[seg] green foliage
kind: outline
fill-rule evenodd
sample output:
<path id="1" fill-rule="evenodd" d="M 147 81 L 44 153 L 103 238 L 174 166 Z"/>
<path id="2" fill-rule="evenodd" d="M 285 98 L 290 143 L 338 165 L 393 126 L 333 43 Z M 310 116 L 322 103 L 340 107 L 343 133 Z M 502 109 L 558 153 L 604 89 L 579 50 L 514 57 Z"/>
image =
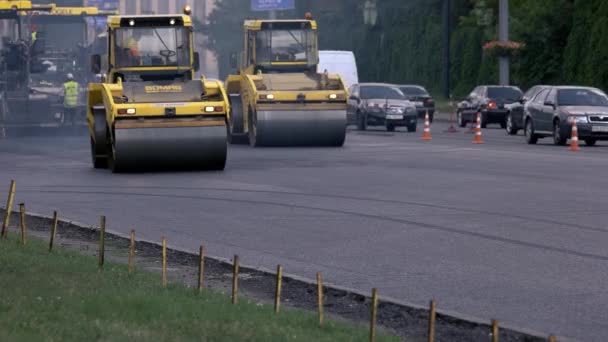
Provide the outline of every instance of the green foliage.
<path id="1" fill-rule="evenodd" d="M 357 57 L 361 81 L 381 81 L 399 83 L 420 83 L 436 93 L 440 92 L 444 75 L 443 8 L 444 0 L 378 0 L 378 26 L 370 27 L 363 23 L 363 0 L 332 0 L 340 3 L 331 5 L 332 11 L 316 11 L 315 16 L 320 25 L 320 49 L 341 49 L 354 51 Z M 608 0 L 510 0 L 510 40 L 524 43 L 525 47 L 511 62 L 511 81 L 524 89 L 537 84 L 577 83 L 608 89 Z M 486 42 L 497 39 L 498 0 L 451 0 L 451 63 L 452 93 L 458 97 L 467 93 L 477 84 L 498 82 L 498 60 L 483 55 L 482 47 Z M 216 32 L 231 32 L 236 29 L 240 31 L 241 9 L 235 11 L 237 0 L 216 0 L 221 5 L 212 15 Z M 324 9 L 323 0 L 298 0 L 298 13 L 307 11 L 310 6 Z M 225 56 L 225 51 L 234 47 L 223 46 L 214 39 L 219 56 Z"/>

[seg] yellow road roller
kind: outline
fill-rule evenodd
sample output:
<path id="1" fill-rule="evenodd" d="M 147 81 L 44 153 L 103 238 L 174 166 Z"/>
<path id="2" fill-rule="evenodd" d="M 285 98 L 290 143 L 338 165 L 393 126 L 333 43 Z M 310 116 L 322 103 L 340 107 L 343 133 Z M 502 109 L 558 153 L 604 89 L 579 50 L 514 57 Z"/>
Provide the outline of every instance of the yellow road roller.
<path id="1" fill-rule="evenodd" d="M 93 55 L 91 60 L 95 74 L 100 74 L 101 82 L 88 85 L 87 118 L 90 134 L 92 163 L 95 168 L 110 168 L 113 172 L 165 168 L 189 168 L 219 170 L 224 169 L 227 152 L 227 124 L 229 109 L 228 97 L 220 81 L 207 80 L 202 76 L 195 80 L 195 73 L 199 67 L 199 54 L 193 51 L 193 30 L 191 16 L 183 15 L 110 16 L 108 20 L 108 56 Z"/>
<path id="2" fill-rule="evenodd" d="M 317 72 L 318 57 L 317 24 L 311 17 L 300 20 L 245 20 L 244 25 L 244 49 L 239 59 L 235 54 L 232 58 L 232 67 L 239 70 L 238 75 L 229 75 L 225 83 L 226 89 L 230 96 L 231 110 L 229 124 L 229 138 L 232 143 L 249 143 L 254 146 L 343 146 L 345 139 L 347 120 L 347 91 L 339 75 L 330 75 L 325 72 Z"/>

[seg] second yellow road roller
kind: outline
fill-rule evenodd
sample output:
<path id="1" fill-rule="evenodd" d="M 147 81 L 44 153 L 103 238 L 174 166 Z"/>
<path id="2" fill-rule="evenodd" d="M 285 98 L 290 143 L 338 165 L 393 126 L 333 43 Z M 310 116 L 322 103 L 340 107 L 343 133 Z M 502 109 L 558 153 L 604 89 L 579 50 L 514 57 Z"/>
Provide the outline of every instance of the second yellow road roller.
<path id="1" fill-rule="evenodd" d="M 249 143 L 253 146 L 339 146 L 344 145 L 346 130 L 347 92 L 343 82 L 338 75 L 330 75 L 326 72 L 317 72 L 318 61 L 317 22 L 310 17 L 300 20 L 248 20 L 244 22 L 244 48 L 240 58 L 233 56 L 233 67 L 238 68 L 239 74 L 229 76 L 225 84 L 227 91 L 230 95 L 231 109 L 229 125 L 231 143 Z"/>
<path id="2" fill-rule="evenodd" d="M 193 49 L 193 30 L 191 18 L 187 13 L 178 15 L 112 16 L 108 18 L 108 40 L 109 52 L 107 56 L 97 55 L 91 56 L 94 72 L 101 75 L 102 82 L 89 84 L 87 106 L 87 117 L 90 133 L 92 162 L 95 168 L 109 167 L 113 172 L 167 168 L 189 168 L 219 170 L 224 169 L 227 155 L 227 121 L 230 108 L 228 98 L 221 82 L 194 77 L 198 69 L 199 55 Z"/>

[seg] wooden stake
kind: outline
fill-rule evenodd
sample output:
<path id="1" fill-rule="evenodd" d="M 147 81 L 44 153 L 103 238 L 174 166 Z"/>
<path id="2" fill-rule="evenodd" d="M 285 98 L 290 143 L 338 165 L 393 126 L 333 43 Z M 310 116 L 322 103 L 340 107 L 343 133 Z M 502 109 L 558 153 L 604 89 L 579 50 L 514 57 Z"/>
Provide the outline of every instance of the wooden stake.
<path id="1" fill-rule="evenodd" d="M 54 211 L 53 216 L 53 220 L 52 224 L 51 231 L 49 246 L 49 252 L 52 252 L 54 242 L 56 234 L 58 223 L 58 216 L 57 211 Z"/>
<path id="2" fill-rule="evenodd" d="M 23 203 L 19 204 L 20 210 L 20 215 L 21 237 L 21 241 L 23 247 L 24 245 L 25 247 L 27 238 L 26 235 L 27 235 L 26 230 L 26 223 L 25 219 L 26 214 L 25 205 L 26 204 Z"/>
<path id="3" fill-rule="evenodd" d="M 275 301 L 274 305 L 275 313 L 279 313 L 280 311 L 281 292 L 282 290 L 282 276 L 283 272 L 281 264 L 277 266 L 276 284 L 275 297 Z"/>
<path id="4" fill-rule="evenodd" d="M 234 258 L 233 276 L 232 293 L 232 304 L 237 304 L 238 300 L 238 282 L 239 266 L 239 262 L 238 255 L 235 255 Z"/>
<path id="5" fill-rule="evenodd" d="M 428 337 L 428 342 L 434 342 L 435 340 L 435 335 L 436 315 L 436 302 L 435 300 L 431 300 L 430 305 L 429 312 L 429 316 Z"/>
<path id="6" fill-rule="evenodd" d="M 198 281 L 198 286 L 197 286 L 199 293 L 202 293 L 203 289 L 204 279 L 204 261 L 205 255 L 204 246 L 200 246 L 199 250 Z"/>
<path id="7" fill-rule="evenodd" d="M 6 238 L 8 234 L 8 229 L 10 221 L 10 217 L 14 200 L 15 191 L 16 187 L 16 182 L 12 179 L 10 186 L 9 191 L 6 208 L 5 211 L 5 215 L 3 223 L 1 232 L 0 234 L 1 238 Z"/>
<path id="8" fill-rule="evenodd" d="M 163 237 L 162 240 L 162 286 L 165 288 L 167 285 L 167 242 L 165 237 Z"/>
<path id="9" fill-rule="evenodd" d="M 492 320 L 492 329 L 491 334 L 492 336 L 491 341 L 494 342 L 499 342 L 499 332 L 498 321 L 496 320 Z"/>
<path id="10" fill-rule="evenodd" d="M 319 326 L 323 327 L 324 318 L 323 297 L 323 284 L 321 272 L 317 272 L 317 280 L 318 306 L 318 310 Z"/>
<path id="11" fill-rule="evenodd" d="M 100 228 L 99 249 L 99 269 L 101 270 L 103 269 L 105 254 L 105 234 L 106 218 L 105 216 L 101 216 L 100 221 Z"/>
<path id="12" fill-rule="evenodd" d="M 370 326 L 370 336 L 369 338 L 370 342 L 374 342 L 375 341 L 376 333 L 377 311 L 378 307 L 378 292 L 376 288 L 373 288 L 372 293 L 371 311 Z"/>
<path id="13" fill-rule="evenodd" d="M 130 236 L 129 255 L 128 266 L 128 270 L 129 274 L 133 273 L 134 269 L 134 263 L 135 243 L 135 231 L 131 230 Z"/>

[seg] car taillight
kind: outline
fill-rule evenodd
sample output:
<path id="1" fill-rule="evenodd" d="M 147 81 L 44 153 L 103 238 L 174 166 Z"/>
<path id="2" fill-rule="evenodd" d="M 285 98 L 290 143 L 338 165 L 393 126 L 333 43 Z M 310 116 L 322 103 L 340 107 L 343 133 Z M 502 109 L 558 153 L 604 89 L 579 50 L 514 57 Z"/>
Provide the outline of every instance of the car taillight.
<path id="1" fill-rule="evenodd" d="M 498 107 L 496 103 L 494 102 L 489 102 L 487 106 L 490 109 L 496 109 Z"/>

